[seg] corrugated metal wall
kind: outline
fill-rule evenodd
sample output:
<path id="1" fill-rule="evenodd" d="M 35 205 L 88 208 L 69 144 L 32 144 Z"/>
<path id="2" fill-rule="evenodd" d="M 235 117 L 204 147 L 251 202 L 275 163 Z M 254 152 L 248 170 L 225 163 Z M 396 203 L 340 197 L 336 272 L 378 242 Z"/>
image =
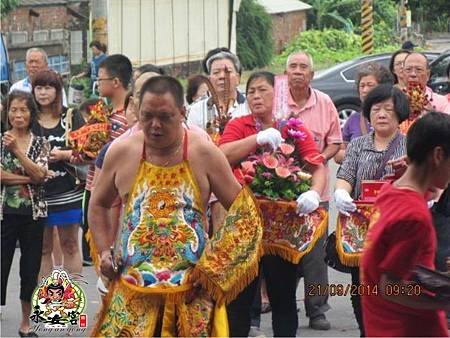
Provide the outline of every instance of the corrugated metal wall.
<path id="1" fill-rule="evenodd" d="M 134 65 L 149 63 L 164 65 L 201 60 L 209 49 L 221 46 L 228 46 L 229 28 L 229 0 L 108 0 L 108 44 L 109 54 L 122 53 L 128 56 Z"/>

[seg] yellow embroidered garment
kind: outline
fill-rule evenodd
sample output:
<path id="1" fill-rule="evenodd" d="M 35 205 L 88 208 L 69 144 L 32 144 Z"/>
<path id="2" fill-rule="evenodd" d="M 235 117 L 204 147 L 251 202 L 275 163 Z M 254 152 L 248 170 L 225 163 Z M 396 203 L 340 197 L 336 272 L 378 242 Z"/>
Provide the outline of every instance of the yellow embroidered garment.
<path id="1" fill-rule="evenodd" d="M 300 261 L 303 256 L 312 250 L 318 239 L 326 232 L 328 224 L 328 214 L 325 209 L 320 208 L 308 215 L 299 216 L 297 212 L 297 202 L 275 201 L 262 198 L 258 198 L 258 204 L 260 208 L 264 222 L 263 245 L 265 253 L 278 255 L 284 259 L 296 264 Z"/>
<path id="2" fill-rule="evenodd" d="M 91 336 L 151 336 L 158 334 L 165 336 L 228 336 L 228 330 L 225 303 L 230 301 L 252 280 L 256 277 L 261 250 L 262 226 L 258 209 L 251 193 L 247 188 L 242 189 L 231 207 L 220 230 L 209 241 L 204 230 L 206 221 L 199 188 L 187 160 L 185 147 L 184 161 L 171 167 L 159 167 L 147 162 L 142 162 L 128 199 L 123 217 L 120 240 L 123 269 L 119 279 L 112 283 Z M 193 289 L 190 280 L 198 280 L 202 286 L 201 292 L 188 305 L 185 300 L 186 296 Z"/>
<path id="3" fill-rule="evenodd" d="M 363 203 L 357 202 L 357 210 L 348 216 L 339 213 L 336 228 L 336 249 L 340 260 L 342 264 L 353 267 L 355 266 L 359 266 L 359 262 L 364 248 L 364 244 L 371 220 L 374 216 L 374 203 Z"/>

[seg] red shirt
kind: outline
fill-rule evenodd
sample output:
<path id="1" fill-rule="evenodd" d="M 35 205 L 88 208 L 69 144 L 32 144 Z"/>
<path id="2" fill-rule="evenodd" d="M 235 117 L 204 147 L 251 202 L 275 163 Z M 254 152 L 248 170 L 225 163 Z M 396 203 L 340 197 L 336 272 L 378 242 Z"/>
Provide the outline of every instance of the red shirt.
<path id="1" fill-rule="evenodd" d="M 257 133 L 256 122 L 252 114 L 236 118 L 228 122 L 220 139 L 219 144 L 220 145 L 243 139 L 249 136 L 255 135 Z M 317 165 L 318 164 L 323 163 L 323 158 L 320 153 L 310 131 L 303 125 L 300 125 L 297 129 L 305 134 L 304 138 L 299 140 L 296 147 L 299 151 L 299 156 L 305 161 L 311 164 Z M 288 136 L 287 134 L 288 128 L 286 125 L 281 131 L 282 136 L 285 140 Z M 256 146 L 255 148 L 252 152 L 256 152 Z M 273 127 L 277 127 L 275 123 Z"/>
<path id="2" fill-rule="evenodd" d="M 434 270 L 434 263 L 436 247 L 436 234 L 432 223 L 432 219 L 425 200 L 420 194 L 410 190 L 396 188 L 390 184 L 385 184 L 375 204 L 376 212 L 372 219 L 370 228 L 366 238 L 365 248 L 362 259 L 361 270 L 361 281 L 364 286 L 378 285 L 382 273 L 388 273 L 404 280 L 412 280 L 412 270 L 419 264 Z M 365 332 L 367 336 L 448 336 L 446 319 L 444 311 L 426 310 L 413 309 L 390 301 L 382 297 L 378 288 L 378 293 L 362 297 L 362 303 Z M 387 287 L 385 292 L 389 292 Z"/>

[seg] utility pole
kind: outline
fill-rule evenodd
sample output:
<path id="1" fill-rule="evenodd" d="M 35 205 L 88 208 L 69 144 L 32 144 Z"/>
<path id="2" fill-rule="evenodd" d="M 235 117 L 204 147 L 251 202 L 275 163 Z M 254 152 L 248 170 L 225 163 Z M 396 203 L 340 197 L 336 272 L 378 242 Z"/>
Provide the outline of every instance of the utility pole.
<path id="1" fill-rule="evenodd" d="M 400 41 L 405 42 L 408 38 L 407 18 L 407 10 L 406 5 L 407 1 L 403 0 L 401 0 L 400 3 L 399 11 L 399 15 L 400 21 L 399 19 L 400 25 Z"/>
<path id="2" fill-rule="evenodd" d="M 107 23 L 107 0 L 92 0 L 91 2 L 92 24 L 91 22 L 92 28 L 92 39 L 97 40 L 106 45 L 108 44 Z"/>
<path id="3" fill-rule="evenodd" d="M 361 14 L 362 36 L 362 47 L 363 53 L 367 54 L 371 54 L 373 51 L 373 11 L 372 0 L 362 0 L 361 5 Z"/>

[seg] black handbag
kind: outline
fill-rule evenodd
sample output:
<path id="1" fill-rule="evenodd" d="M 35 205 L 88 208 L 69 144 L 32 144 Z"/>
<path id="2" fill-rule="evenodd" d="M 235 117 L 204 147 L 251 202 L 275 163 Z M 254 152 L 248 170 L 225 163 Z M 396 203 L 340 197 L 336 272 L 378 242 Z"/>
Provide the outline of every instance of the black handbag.
<path id="1" fill-rule="evenodd" d="M 351 271 L 351 267 L 346 266 L 342 264 L 337 253 L 336 246 L 336 234 L 334 230 L 327 238 L 324 244 L 325 254 L 324 260 L 327 265 L 332 268 L 340 272 L 345 273 L 350 273 Z"/>

